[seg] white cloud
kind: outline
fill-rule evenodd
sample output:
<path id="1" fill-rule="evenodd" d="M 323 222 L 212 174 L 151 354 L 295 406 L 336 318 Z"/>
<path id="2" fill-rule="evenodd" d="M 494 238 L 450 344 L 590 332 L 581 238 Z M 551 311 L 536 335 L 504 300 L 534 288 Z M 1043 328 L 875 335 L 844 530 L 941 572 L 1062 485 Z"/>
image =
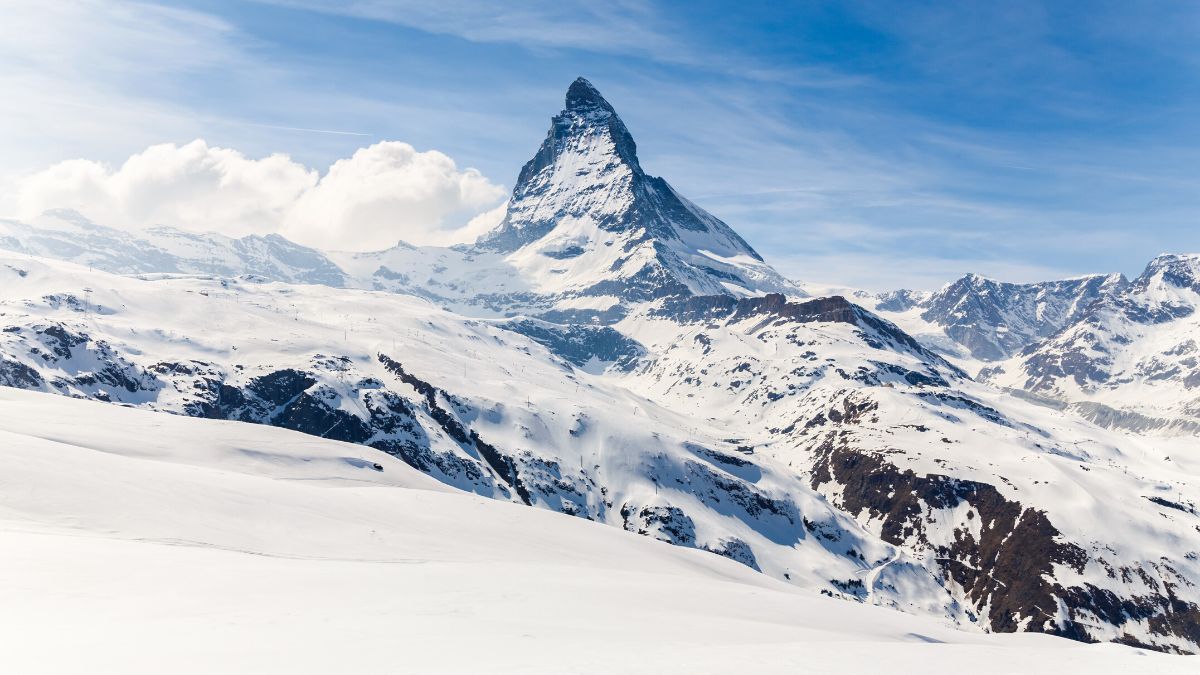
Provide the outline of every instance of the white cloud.
<path id="1" fill-rule="evenodd" d="M 234 236 L 276 231 L 297 200 L 317 184 L 318 174 L 279 154 L 253 160 L 234 150 L 208 146 L 203 140 L 197 140 L 182 146 L 171 144 L 154 145 L 128 159 L 114 171 L 95 161 L 78 159 L 59 163 L 20 181 L 18 189 L 19 216 L 29 219 L 50 208 L 73 208 L 96 221 L 118 227 L 133 228 L 162 224 L 191 229 L 217 231 Z"/>
<path id="2" fill-rule="evenodd" d="M 496 228 L 502 221 L 507 211 L 508 202 L 506 201 L 492 209 L 481 213 L 472 218 L 464 227 L 453 232 L 454 241 L 471 242 L 476 240 L 482 235 Z"/>
<path id="3" fill-rule="evenodd" d="M 95 161 L 80 159 L 61 162 L 18 181 L 16 192 L 17 215 L 28 220 L 51 208 L 71 208 L 104 225 L 132 229 L 162 224 L 198 231 L 214 231 L 233 236 L 278 232 L 299 243 L 327 249 L 372 250 L 389 247 L 402 240 L 418 244 L 445 244 L 472 239 L 498 219 L 496 204 L 502 201 L 505 191 L 473 169 L 459 170 L 452 159 L 437 151 L 420 152 L 404 142 L 382 142 L 356 151 L 352 157 L 336 161 L 324 176 L 278 153 L 261 159 L 249 158 L 235 150 L 210 146 L 201 139 L 184 145 L 164 144 L 149 147 L 113 169 Z"/>
<path id="4" fill-rule="evenodd" d="M 336 161 L 315 188 L 300 197 L 284 225 L 282 234 L 296 241 L 328 249 L 374 250 L 391 246 L 401 239 L 415 243 L 447 243 L 454 240 L 454 230 L 481 212 L 494 207 L 504 196 L 504 190 L 473 169 L 459 170 L 451 158 L 437 151 L 418 152 L 409 144 L 398 142 L 381 142 L 355 152 L 352 157 Z"/>

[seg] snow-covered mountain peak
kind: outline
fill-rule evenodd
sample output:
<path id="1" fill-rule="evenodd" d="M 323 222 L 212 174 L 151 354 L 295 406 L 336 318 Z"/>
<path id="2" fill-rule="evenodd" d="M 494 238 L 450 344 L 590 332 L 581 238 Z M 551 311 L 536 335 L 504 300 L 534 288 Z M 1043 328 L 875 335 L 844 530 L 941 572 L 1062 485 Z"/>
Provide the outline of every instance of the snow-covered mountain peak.
<path id="1" fill-rule="evenodd" d="M 1142 275 L 1134 283 L 1139 290 L 1146 290 L 1154 286 L 1163 285 L 1183 289 L 1190 289 L 1200 293 L 1200 254 L 1162 254 L 1150 261 Z"/>
<path id="2" fill-rule="evenodd" d="M 594 86 L 591 82 L 582 77 L 578 77 L 569 87 L 566 96 L 566 109 L 572 111 L 581 111 L 600 110 L 615 114 L 615 110 Z"/>
<path id="3" fill-rule="evenodd" d="M 535 156 L 522 168 L 501 225 L 478 240 L 477 250 L 502 253 L 528 279 L 536 292 L 563 297 L 605 297 L 635 302 L 682 294 L 746 296 L 776 291 L 799 296 L 798 290 L 762 261 L 761 256 L 726 224 L 678 194 L 664 179 L 645 174 L 638 160 L 636 143 L 613 107 L 589 81 L 579 77 L 568 89 L 564 109 L 552 119 L 551 127 Z"/>
<path id="4" fill-rule="evenodd" d="M 402 242 L 388 250 L 366 253 L 323 252 L 290 242 L 279 235 L 234 238 L 159 226 L 135 232 L 98 224 L 73 211 L 55 210 L 31 223 L 0 219 L 0 249 L 74 262 L 118 274 L 175 273 L 232 276 L 251 274 L 278 281 L 354 287 L 416 295 L 457 312 L 480 317 L 532 316 L 555 322 L 618 321 L 639 304 L 687 295 L 759 296 L 775 292 L 793 298 L 807 295 L 763 261 L 760 255 L 729 226 L 678 194 L 665 180 L 647 174 L 640 165 L 632 136 L 612 106 L 589 81 L 581 78 L 570 84 L 564 103 L 535 155 L 521 170 L 501 224 L 474 244 L 450 247 L 412 246 Z"/>
<path id="5" fill-rule="evenodd" d="M 346 275 L 321 252 L 295 243 L 277 234 L 253 235 L 235 238 L 215 233 L 200 233 L 167 226 L 157 226 L 137 231 L 130 231 L 100 225 L 71 209 L 55 209 L 47 211 L 29 223 L 0 219 L 0 249 L 32 255 L 65 260 L 119 274 L 171 273 L 213 275 L 231 277 L 250 274 L 277 281 L 325 285 L 339 287 L 347 285 Z"/>

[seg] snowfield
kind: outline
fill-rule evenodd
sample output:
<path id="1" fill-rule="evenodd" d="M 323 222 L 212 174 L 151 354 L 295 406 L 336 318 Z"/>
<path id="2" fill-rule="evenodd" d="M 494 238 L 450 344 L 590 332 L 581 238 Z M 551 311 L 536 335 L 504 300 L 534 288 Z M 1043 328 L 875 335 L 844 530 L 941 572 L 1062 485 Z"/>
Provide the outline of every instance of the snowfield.
<path id="1" fill-rule="evenodd" d="M 898 674 L 968 668 L 977 673 L 1191 673 L 1199 666 L 1195 657 L 1168 656 L 1111 644 L 1087 645 L 1035 634 L 995 635 L 957 631 L 946 623 L 824 597 L 788 586 L 721 557 L 669 545 L 576 518 L 492 500 L 448 488 L 383 453 L 274 428 L 183 417 L 0 387 L 0 598 L 0 631 L 5 637 L 0 670 L 13 673 L 398 673 L 582 673 L 877 672 L 882 663 Z"/>

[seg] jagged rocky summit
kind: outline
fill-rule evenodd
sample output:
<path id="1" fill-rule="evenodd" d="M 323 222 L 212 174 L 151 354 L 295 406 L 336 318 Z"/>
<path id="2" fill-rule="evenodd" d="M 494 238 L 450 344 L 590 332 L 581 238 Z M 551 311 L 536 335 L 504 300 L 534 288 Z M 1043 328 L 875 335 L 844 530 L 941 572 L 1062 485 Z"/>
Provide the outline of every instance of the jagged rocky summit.
<path id="1" fill-rule="evenodd" d="M 579 296 L 613 296 L 625 301 L 651 300 L 668 295 L 757 294 L 768 291 L 796 292 L 795 288 L 764 263 L 761 256 L 726 224 L 678 194 L 664 179 L 646 174 L 638 160 L 635 141 L 615 110 L 586 79 L 579 78 L 568 88 L 565 109 L 555 116 L 543 145 L 520 172 L 504 220 L 496 230 L 479 239 L 478 248 L 502 252 L 535 276 L 549 272 L 547 287 Z"/>

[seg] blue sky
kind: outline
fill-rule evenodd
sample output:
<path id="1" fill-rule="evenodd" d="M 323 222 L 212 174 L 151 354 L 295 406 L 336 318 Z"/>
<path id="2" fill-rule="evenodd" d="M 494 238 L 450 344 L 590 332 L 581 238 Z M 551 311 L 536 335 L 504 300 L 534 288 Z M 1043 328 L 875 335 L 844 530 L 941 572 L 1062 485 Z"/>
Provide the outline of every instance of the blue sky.
<path id="1" fill-rule="evenodd" d="M 320 171 L 364 146 L 390 139 L 441 152 L 507 189 L 539 143 L 572 78 L 584 74 L 613 102 L 638 141 L 642 165 L 740 231 L 769 261 L 799 279 L 876 288 L 934 287 L 969 270 L 1016 282 L 1093 272 L 1136 272 L 1157 253 L 1200 249 L 1200 4 L 1160 2 L 801 2 L 681 3 L 605 2 L 452 3 L 377 0 L 345 3 L 304 0 L 273 2 L 55 3 L 53 8 L 18 0 L 0 37 L 0 83 L 9 93 L 0 104 L 0 181 L 11 184 L 62 159 L 85 158 L 113 165 L 155 143 L 203 140 L 256 158 L 279 152 Z"/>

